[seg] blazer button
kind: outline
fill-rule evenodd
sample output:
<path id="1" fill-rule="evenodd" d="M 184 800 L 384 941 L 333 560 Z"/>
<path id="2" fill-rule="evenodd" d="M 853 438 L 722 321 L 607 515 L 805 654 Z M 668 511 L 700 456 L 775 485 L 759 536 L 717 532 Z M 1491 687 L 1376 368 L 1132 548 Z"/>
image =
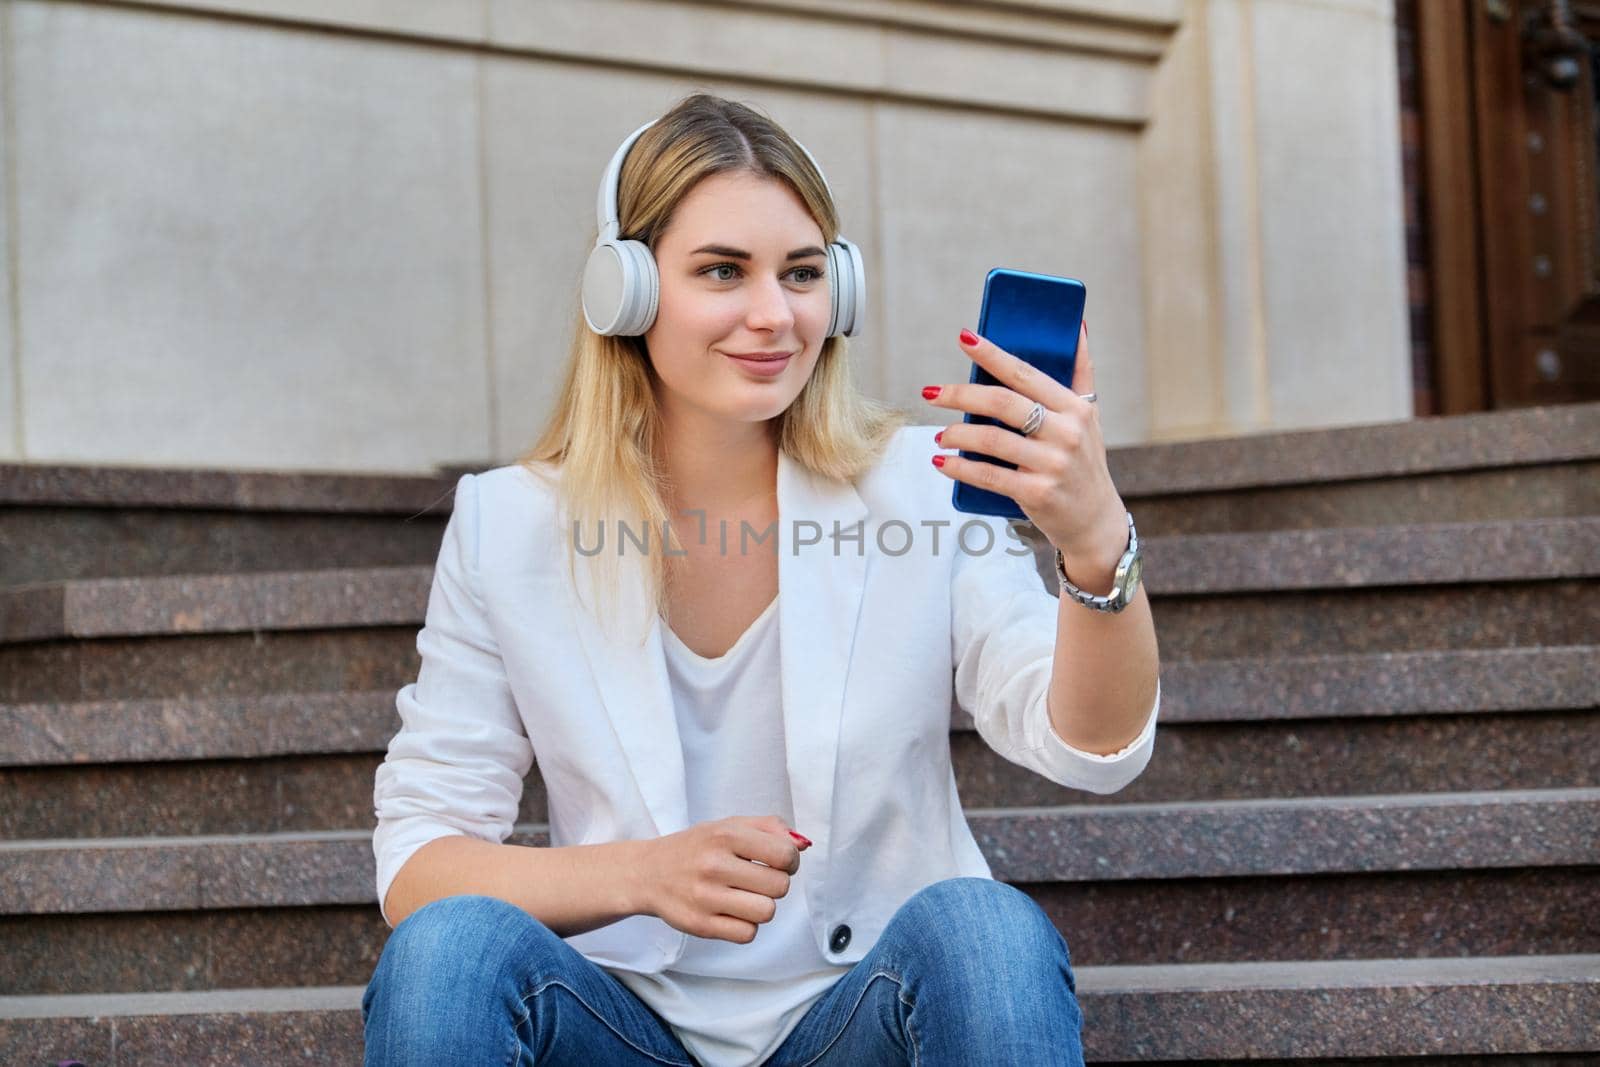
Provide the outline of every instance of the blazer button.
<path id="1" fill-rule="evenodd" d="M 830 943 L 831 950 L 836 953 L 844 952 L 851 940 L 851 931 L 849 925 L 841 925 L 836 927 L 831 936 Z"/>

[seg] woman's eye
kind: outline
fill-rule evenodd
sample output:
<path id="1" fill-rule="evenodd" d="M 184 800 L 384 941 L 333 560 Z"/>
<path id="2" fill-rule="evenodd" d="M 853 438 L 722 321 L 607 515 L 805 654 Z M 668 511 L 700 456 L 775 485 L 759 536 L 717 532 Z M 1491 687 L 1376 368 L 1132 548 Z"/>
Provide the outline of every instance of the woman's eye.
<path id="1" fill-rule="evenodd" d="M 712 265 L 705 272 L 720 281 L 732 281 L 740 269 L 737 265 L 729 263 Z M 820 270 L 810 267 L 797 267 L 790 274 L 803 274 L 808 276 L 798 279 L 803 282 L 813 282 L 823 277 L 824 273 Z M 726 276 L 716 273 L 725 270 L 732 270 L 735 274 Z"/>

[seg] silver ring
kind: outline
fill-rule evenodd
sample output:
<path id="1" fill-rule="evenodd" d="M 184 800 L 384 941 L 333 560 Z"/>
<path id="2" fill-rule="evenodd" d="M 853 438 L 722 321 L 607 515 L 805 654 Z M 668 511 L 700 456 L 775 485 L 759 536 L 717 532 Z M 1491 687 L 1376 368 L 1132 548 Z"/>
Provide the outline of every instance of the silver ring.
<path id="1" fill-rule="evenodd" d="M 1080 398 L 1086 402 L 1091 403 L 1095 403 L 1097 399 L 1097 394 L 1094 392 L 1087 392 L 1089 393 L 1081 394 Z"/>
<path id="2" fill-rule="evenodd" d="M 1044 420 L 1046 409 L 1042 403 L 1036 402 L 1021 427 L 1019 431 L 1022 436 L 1029 436 L 1039 428 Z"/>

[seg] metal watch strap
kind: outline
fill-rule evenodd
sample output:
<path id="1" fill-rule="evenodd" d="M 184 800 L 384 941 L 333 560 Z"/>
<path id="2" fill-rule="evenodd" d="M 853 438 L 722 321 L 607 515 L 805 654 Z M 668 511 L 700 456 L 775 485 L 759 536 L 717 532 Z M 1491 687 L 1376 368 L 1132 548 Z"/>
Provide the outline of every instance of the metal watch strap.
<path id="1" fill-rule="evenodd" d="M 1114 588 L 1110 594 L 1098 595 L 1087 593 L 1071 582 L 1066 573 L 1063 555 L 1058 547 L 1055 554 L 1055 566 L 1061 592 L 1087 607 L 1100 612 L 1117 613 L 1127 607 L 1132 598 L 1133 589 L 1127 590 L 1127 599 L 1121 599 L 1121 588 Z M 1128 544 L 1118 561 L 1117 572 L 1121 573 L 1124 559 L 1136 558 L 1138 551 L 1138 538 L 1132 515 L 1128 511 L 1127 518 L 1129 537 Z"/>

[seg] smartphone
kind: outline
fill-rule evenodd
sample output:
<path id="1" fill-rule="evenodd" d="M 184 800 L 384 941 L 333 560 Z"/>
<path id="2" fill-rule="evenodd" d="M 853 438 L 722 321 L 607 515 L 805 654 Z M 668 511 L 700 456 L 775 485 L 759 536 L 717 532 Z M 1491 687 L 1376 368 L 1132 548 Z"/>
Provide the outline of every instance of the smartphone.
<path id="1" fill-rule="evenodd" d="M 976 332 L 1001 348 L 1039 368 L 1055 380 L 1069 387 L 1073 377 L 1087 290 L 1080 280 L 996 267 L 986 277 Z M 958 481 L 953 485 L 953 505 L 959 511 L 1025 520 L 1027 516 L 1012 498 Z M 980 453 L 959 449 L 959 456 L 1015 469 L 1015 464 Z M 964 422 L 997 425 L 1016 433 L 1017 427 L 986 416 L 964 413 Z M 977 384 L 998 384 L 992 375 L 974 360 L 970 380 Z"/>

